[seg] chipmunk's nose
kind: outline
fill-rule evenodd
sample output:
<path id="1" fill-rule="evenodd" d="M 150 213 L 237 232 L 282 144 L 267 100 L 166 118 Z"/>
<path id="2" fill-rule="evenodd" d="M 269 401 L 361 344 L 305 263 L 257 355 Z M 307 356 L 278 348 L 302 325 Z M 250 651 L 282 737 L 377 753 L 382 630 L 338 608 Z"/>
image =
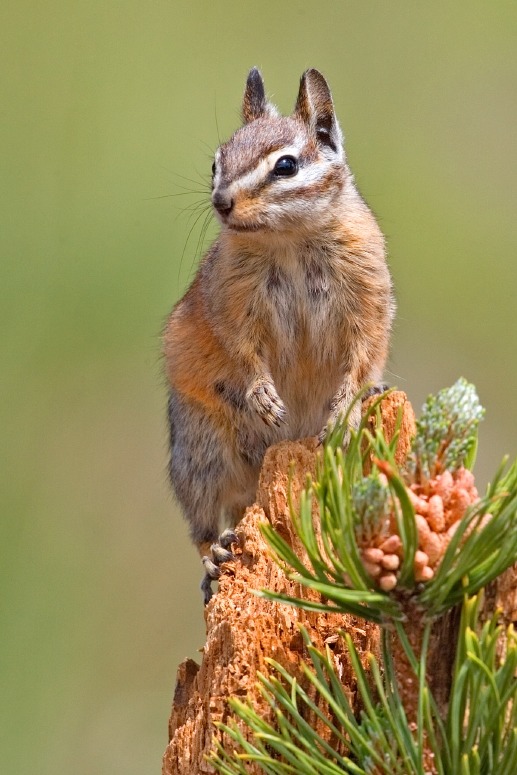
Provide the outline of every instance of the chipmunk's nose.
<path id="1" fill-rule="evenodd" d="M 218 191 L 214 191 L 212 195 L 212 203 L 214 207 L 220 215 L 225 216 L 229 215 L 233 208 L 234 202 L 229 195 Z"/>

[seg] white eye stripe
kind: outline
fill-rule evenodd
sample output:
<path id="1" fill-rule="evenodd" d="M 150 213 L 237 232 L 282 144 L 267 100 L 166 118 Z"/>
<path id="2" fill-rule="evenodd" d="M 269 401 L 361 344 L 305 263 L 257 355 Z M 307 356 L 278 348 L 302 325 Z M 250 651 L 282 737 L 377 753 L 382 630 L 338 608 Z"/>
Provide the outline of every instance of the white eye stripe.
<path id="1" fill-rule="evenodd" d="M 228 190 L 231 196 L 242 190 L 247 191 L 252 190 L 263 183 L 267 178 L 278 160 L 284 156 L 292 156 L 298 160 L 300 153 L 300 146 L 286 146 L 271 153 L 257 164 L 255 168 L 231 183 Z M 326 176 L 330 163 L 324 160 L 300 168 L 295 176 L 279 177 L 275 182 L 275 186 L 280 190 L 295 190 L 321 180 Z"/>
<path id="2" fill-rule="evenodd" d="M 285 156 L 291 156 L 298 160 L 300 155 L 300 147 L 292 145 L 294 146 L 287 146 L 270 153 L 266 158 L 270 170 L 272 170 L 279 159 Z"/>
<path id="3" fill-rule="evenodd" d="M 298 159 L 300 152 L 300 147 L 294 146 L 287 146 L 272 152 L 258 162 L 254 168 L 233 182 L 229 187 L 230 192 L 241 190 L 251 190 L 264 181 L 273 169 L 277 161 L 282 157 L 288 155 Z"/>
<path id="4" fill-rule="evenodd" d="M 263 184 L 274 168 L 278 160 L 285 156 L 291 156 L 298 160 L 301 153 L 301 146 L 292 144 L 273 151 L 259 161 L 255 167 L 229 184 L 225 189 L 231 197 L 235 196 L 241 191 L 250 191 Z M 305 167 L 300 167 L 295 175 L 280 177 L 275 181 L 275 186 L 280 190 L 295 190 L 319 181 L 325 178 L 330 166 L 334 165 L 324 158 Z M 214 189 L 219 185 L 221 178 L 218 165 L 219 157 L 219 150 L 215 154 L 216 171 L 214 178 Z"/>

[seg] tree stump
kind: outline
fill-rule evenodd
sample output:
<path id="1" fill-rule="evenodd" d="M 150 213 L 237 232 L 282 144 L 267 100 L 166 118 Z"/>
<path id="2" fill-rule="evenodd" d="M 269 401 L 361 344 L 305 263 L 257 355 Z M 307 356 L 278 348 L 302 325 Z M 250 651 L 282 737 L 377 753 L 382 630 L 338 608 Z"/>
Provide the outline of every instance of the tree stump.
<path id="1" fill-rule="evenodd" d="M 321 649 L 328 643 L 333 650 L 336 667 L 353 707 L 357 705 L 355 679 L 339 629 L 350 633 L 360 654 L 378 653 L 379 631 L 376 625 L 352 616 L 306 612 L 290 606 L 268 601 L 255 596 L 252 591 L 264 588 L 308 599 L 319 599 L 319 595 L 289 580 L 270 556 L 268 548 L 259 530 L 260 523 L 269 520 L 303 559 L 304 551 L 292 530 L 288 504 L 289 475 L 295 508 L 307 474 L 315 471 L 317 444 L 316 438 L 297 442 L 283 442 L 269 449 L 265 457 L 258 487 L 256 503 L 250 507 L 236 529 L 240 545 L 236 552 L 237 562 L 225 564 L 218 592 L 205 609 L 207 635 L 201 665 L 188 658 L 179 667 L 169 730 L 169 742 L 163 760 L 163 775 L 202 775 L 215 772 L 204 757 L 213 749 L 214 734 L 223 737 L 213 724 L 218 721 L 227 722 L 230 716 L 228 697 L 248 698 L 264 717 L 271 718 L 271 711 L 257 690 L 257 673 L 268 673 L 266 657 L 274 658 L 311 691 L 301 669 L 301 663 L 309 660 L 299 629 L 302 624 L 308 631 L 314 645 Z M 414 430 L 414 415 L 404 393 L 392 393 L 382 404 L 382 422 L 388 438 L 393 434 L 399 410 L 404 412 L 398 454 L 401 461 L 405 459 Z M 308 718 L 309 722 L 326 734 L 317 718 Z M 227 738 L 223 744 L 229 747 L 233 745 Z"/>
<path id="2" fill-rule="evenodd" d="M 367 654 L 379 652 L 380 632 L 376 625 L 354 616 L 303 611 L 297 608 L 265 600 L 253 594 L 253 590 L 267 589 L 301 598 L 319 600 L 318 594 L 289 580 L 271 557 L 259 529 L 261 523 L 268 520 L 304 561 L 305 553 L 292 528 L 288 503 L 289 479 L 295 509 L 307 474 L 315 472 L 317 445 L 316 438 L 284 443 L 269 448 L 264 459 L 255 504 L 248 509 L 236 529 L 239 540 L 235 562 L 224 565 L 218 592 L 205 609 L 207 635 L 200 666 L 189 658 L 179 666 L 169 729 L 169 743 L 164 754 L 162 775 L 207 775 L 214 772 L 206 757 L 214 747 L 214 736 L 230 751 L 234 744 L 215 727 L 216 722 L 227 723 L 232 717 L 228 702 L 229 697 L 248 699 L 263 717 L 272 722 L 272 711 L 257 689 L 258 673 L 268 673 L 267 657 L 273 658 L 298 680 L 314 699 L 314 693 L 301 668 L 302 662 L 311 662 L 299 630 L 300 624 L 306 628 L 314 645 L 321 650 L 328 644 L 333 652 L 335 665 L 352 707 L 358 709 L 356 681 L 340 631 L 346 631 L 352 639 L 365 667 Z M 442 708 L 447 702 L 458 620 L 453 615 L 439 620 L 434 629 L 429 663 Z M 395 391 L 381 402 L 381 421 L 387 440 L 392 438 L 400 413 L 402 417 L 396 457 L 399 464 L 405 461 L 415 430 L 414 412 L 404 393 Z M 514 567 L 491 587 L 484 609 L 493 611 L 495 602 L 504 608 L 505 621 L 515 621 L 517 606 L 517 573 Z M 326 727 L 314 715 L 305 719 L 324 736 L 329 737 Z M 313 517 L 318 525 L 317 504 L 313 504 Z M 246 736 L 250 732 L 237 721 Z M 260 771 L 249 766 L 250 775 Z M 322 711 L 327 710 L 318 698 Z"/>

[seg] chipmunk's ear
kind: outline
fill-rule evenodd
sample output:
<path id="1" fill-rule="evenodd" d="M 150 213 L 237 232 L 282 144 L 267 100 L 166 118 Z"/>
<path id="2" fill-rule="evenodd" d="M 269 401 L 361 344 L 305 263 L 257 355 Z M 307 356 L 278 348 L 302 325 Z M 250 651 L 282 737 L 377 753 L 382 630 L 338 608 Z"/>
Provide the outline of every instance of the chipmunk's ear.
<path id="1" fill-rule="evenodd" d="M 274 116 L 278 115 L 275 107 L 267 101 L 263 80 L 260 71 L 255 67 L 250 70 L 247 80 L 242 106 L 242 117 L 245 124 L 264 116 Z"/>
<path id="2" fill-rule="evenodd" d="M 309 69 L 302 75 L 299 92 L 295 108 L 295 114 L 314 132 L 320 145 L 330 147 L 336 154 L 341 154 L 343 138 L 335 113 L 331 92 L 323 75 L 317 69 Z"/>

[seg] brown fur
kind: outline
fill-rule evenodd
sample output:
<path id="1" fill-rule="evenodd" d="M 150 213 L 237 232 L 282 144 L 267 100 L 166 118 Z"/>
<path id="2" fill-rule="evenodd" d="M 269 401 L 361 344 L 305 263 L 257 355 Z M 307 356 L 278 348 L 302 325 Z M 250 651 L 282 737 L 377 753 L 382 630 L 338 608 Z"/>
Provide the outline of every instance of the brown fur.
<path id="1" fill-rule="evenodd" d="M 203 546 L 217 537 L 221 512 L 234 524 L 246 505 L 252 501 L 265 448 L 276 441 L 323 434 L 349 406 L 355 393 L 368 382 L 380 382 L 387 355 L 393 303 L 382 234 L 370 210 L 358 194 L 341 148 L 341 136 L 327 84 L 316 70 L 303 76 L 295 112 L 290 118 L 279 117 L 266 100 L 260 75 L 254 70 L 248 79 L 243 106 L 244 125 L 217 153 L 214 191 L 229 203 L 229 211 L 220 216 L 223 231 L 203 259 L 192 285 L 171 313 L 164 334 L 164 352 L 171 395 L 169 409 L 171 428 L 171 480 L 190 525 L 194 542 Z M 276 157 L 284 151 L 297 159 L 298 172 L 288 180 L 275 174 Z M 351 419 L 357 422 L 359 408 Z"/>

